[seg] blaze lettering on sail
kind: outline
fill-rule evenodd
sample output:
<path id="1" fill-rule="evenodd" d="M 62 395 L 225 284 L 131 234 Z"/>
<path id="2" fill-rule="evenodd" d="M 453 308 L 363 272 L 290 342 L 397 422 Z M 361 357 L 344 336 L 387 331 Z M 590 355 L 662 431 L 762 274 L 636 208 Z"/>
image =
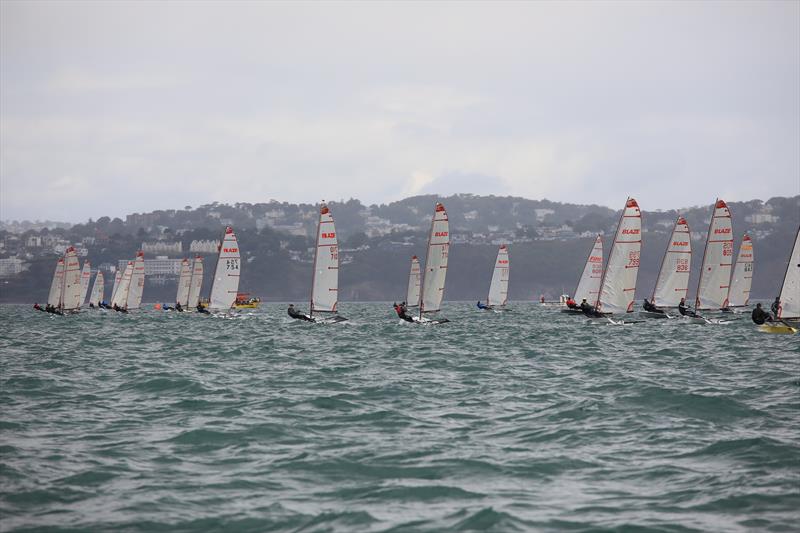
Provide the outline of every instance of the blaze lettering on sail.
<path id="1" fill-rule="evenodd" d="M 714 229 L 714 234 L 730 234 L 731 232 L 731 228 L 718 228 Z"/>
<path id="2" fill-rule="evenodd" d="M 434 232 L 434 236 L 437 237 L 447 237 L 449 234 L 449 232 L 445 231 L 441 232 Z"/>
<path id="3" fill-rule="evenodd" d="M 328 239 L 332 239 L 336 237 L 336 233 L 334 232 L 325 232 L 321 233 L 321 238 Z"/>
<path id="4" fill-rule="evenodd" d="M 682 247 L 688 246 L 690 244 L 686 241 L 673 241 L 672 244 L 673 246 Z"/>
<path id="5" fill-rule="evenodd" d="M 223 248 L 223 252 L 228 253 L 234 253 L 238 252 L 238 248 Z"/>
<path id="6" fill-rule="evenodd" d="M 623 229 L 622 232 L 623 235 L 636 235 L 640 234 L 640 230 L 638 229 Z"/>

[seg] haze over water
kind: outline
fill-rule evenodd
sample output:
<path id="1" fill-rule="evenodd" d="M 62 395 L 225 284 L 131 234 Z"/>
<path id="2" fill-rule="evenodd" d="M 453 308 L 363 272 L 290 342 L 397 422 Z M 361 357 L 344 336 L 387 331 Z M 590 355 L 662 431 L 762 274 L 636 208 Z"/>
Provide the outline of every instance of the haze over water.
<path id="1" fill-rule="evenodd" d="M 273 304 L 231 320 L 148 310 L 131 316 L 87 311 L 65 318 L 33 312 L 28 306 L 0 306 L 0 529 L 98 530 L 265 531 L 585 530 L 634 527 L 670 531 L 796 530 L 800 505 L 800 386 L 798 337 L 760 334 L 746 316 L 730 325 L 691 326 L 663 320 L 623 327 L 599 326 L 531 304 L 513 303 L 511 314 L 480 313 L 467 303 L 445 303 L 443 315 L 453 322 L 433 328 L 399 323 L 389 304 L 344 303 L 340 310 L 351 322 L 326 327 L 289 320 L 284 305 Z"/>

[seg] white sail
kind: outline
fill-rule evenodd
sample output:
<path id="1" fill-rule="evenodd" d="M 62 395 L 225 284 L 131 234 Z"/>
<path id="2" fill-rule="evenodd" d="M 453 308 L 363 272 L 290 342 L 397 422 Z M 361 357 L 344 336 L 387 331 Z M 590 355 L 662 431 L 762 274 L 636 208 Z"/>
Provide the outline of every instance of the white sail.
<path id="1" fill-rule="evenodd" d="M 411 260 L 411 264 L 408 283 L 406 303 L 407 303 L 407 307 L 417 307 L 419 304 L 421 281 L 421 269 L 418 257 L 414 255 Z"/>
<path id="2" fill-rule="evenodd" d="M 664 255 L 652 297 L 652 304 L 663 307 L 677 307 L 681 299 L 686 297 L 691 269 L 691 245 L 690 230 L 684 217 L 678 216 L 675 225 Z"/>
<path id="3" fill-rule="evenodd" d="M 709 228 L 699 280 L 695 305 L 696 309 L 720 309 L 728 306 L 728 296 L 733 256 L 733 238 L 730 212 L 725 202 L 720 199 L 715 204 Z"/>
<path id="4" fill-rule="evenodd" d="M 599 294 L 600 286 L 603 270 L 603 247 L 601 237 L 598 235 L 589 254 L 582 274 L 574 295 L 574 300 L 579 303 L 584 299 L 590 304 L 596 302 Z"/>
<path id="5" fill-rule="evenodd" d="M 121 308 L 126 308 L 127 303 L 134 262 L 129 260 L 126 267 L 122 272 L 118 285 L 112 294 L 111 306 L 117 306 Z"/>
<path id="6" fill-rule="evenodd" d="M 193 265 L 191 275 L 190 288 L 188 296 L 187 305 L 192 308 L 196 307 L 198 304 L 202 286 L 203 276 L 203 261 L 202 257 L 198 255 L 195 259 Z"/>
<path id="7" fill-rule="evenodd" d="M 80 301 L 82 305 L 86 301 L 86 297 L 88 293 L 90 283 L 91 273 L 91 268 L 90 261 L 86 260 L 83 265 L 81 276 L 81 296 Z"/>
<path id="8" fill-rule="evenodd" d="M 127 304 L 128 310 L 139 309 L 141 304 L 145 279 L 144 252 L 139 250 L 134 261 L 130 284 L 128 291 Z"/>
<path id="9" fill-rule="evenodd" d="M 437 202 L 432 220 L 428 243 L 425 268 L 420 298 L 420 317 L 425 313 L 429 313 L 439 311 L 443 297 L 448 264 L 449 244 L 449 223 L 447 213 L 443 204 Z"/>
<path id="10" fill-rule="evenodd" d="M 778 317 L 785 319 L 796 319 L 800 318 L 800 229 L 799 227 L 794 243 L 782 286 L 781 292 L 779 297 L 781 302 L 778 311 Z"/>
<path id="11" fill-rule="evenodd" d="M 61 304 L 63 310 L 78 310 L 81 306 L 82 282 L 82 278 L 80 265 L 75 248 L 71 246 L 65 251 L 64 264 L 64 278 L 62 288 Z"/>
<path id="12" fill-rule="evenodd" d="M 234 303 L 238 291 L 240 272 L 240 253 L 237 239 L 232 227 L 227 227 L 219 248 L 219 254 L 211 289 L 209 309 L 220 311 L 228 311 Z"/>
<path id="13" fill-rule="evenodd" d="M 491 281 L 487 301 L 487 305 L 497 307 L 505 306 L 508 294 L 509 274 L 510 265 L 509 260 L 508 247 L 504 244 L 499 248 Z"/>
<path id="14" fill-rule="evenodd" d="M 184 259 L 181 263 L 181 267 L 176 298 L 176 303 L 180 303 L 184 307 L 188 306 L 191 278 L 192 273 L 191 271 L 189 259 Z"/>
<path id="15" fill-rule="evenodd" d="M 64 259 L 62 257 L 58 259 L 47 301 L 47 304 L 54 306 L 59 306 L 61 298 L 62 287 L 64 271 Z"/>
<path id="16" fill-rule="evenodd" d="M 124 269 L 121 269 L 117 268 L 115 274 L 114 281 L 112 289 L 112 298 L 114 297 L 113 296 L 116 292 L 122 276 L 123 274 Z"/>
<path id="17" fill-rule="evenodd" d="M 749 302 L 753 274 L 754 258 L 753 244 L 749 235 L 745 234 L 740 245 L 739 251 L 733 273 L 728 299 L 728 307 L 740 307 L 747 306 Z"/>
<path id="18" fill-rule="evenodd" d="M 103 301 L 104 295 L 104 276 L 102 271 L 98 270 L 93 284 L 91 293 L 90 294 L 89 303 L 97 307 L 99 303 Z"/>
<path id="19" fill-rule="evenodd" d="M 310 311 L 312 315 L 316 312 L 336 312 L 338 303 L 338 271 L 339 267 L 338 250 L 338 244 L 333 217 L 328 207 L 323 203 L 320 210 L 312 283 L 312 289 Z"/>
<path id="20" fill-rule="evenodd" d="M 609 255 L 608 263 L 604 273 L 597 305 L 597 310 L 604 313 L 619 313 L 632 312 L 634 304 L 635 290 L 640 260 L 641 242 L 641 214 L 636 199 L 628 198 L 618 225 Z"/>

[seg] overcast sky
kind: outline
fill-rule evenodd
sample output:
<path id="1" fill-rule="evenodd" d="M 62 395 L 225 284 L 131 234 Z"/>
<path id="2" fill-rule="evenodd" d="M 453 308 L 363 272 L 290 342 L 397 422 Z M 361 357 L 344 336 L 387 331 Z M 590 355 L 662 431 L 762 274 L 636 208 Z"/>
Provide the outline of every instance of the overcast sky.
<path id="1" fill-rule="evenodd" d="M 800 2 L 476 2 L 410 3 L 262 2 L 61 2 L 0 2 L 0 219 L 80 220 L 213 202 L 315 201 L 355 197 L 366 203 L 384 203 L 415 194 L 468 192 L 600 204 L 620 209 L 629 194 L 646 210 L 710 204 L 718 196 L 732 201 L 800 194 Z"/>

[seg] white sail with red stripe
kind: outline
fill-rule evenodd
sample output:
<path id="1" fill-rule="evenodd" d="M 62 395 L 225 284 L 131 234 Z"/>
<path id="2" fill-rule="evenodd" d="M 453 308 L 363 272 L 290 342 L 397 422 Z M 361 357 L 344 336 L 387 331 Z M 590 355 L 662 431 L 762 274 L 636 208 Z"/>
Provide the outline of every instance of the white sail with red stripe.
<path id="1" fill-rule="evenodd" d="M 728 307 L 743 307 L 748 305 L 750 296 L 752 281 L 754 262 L 754 253 L 752 240 L 749 235 L 745 234 L 740 245 L 736 263 L 734 267 L 728 298 Z"/>
<path id="2" fill-rule="evenodd" d="M 616 230 L 607 265 L 601 283 L 600 293 L 597 301 L 596 308 L 600 313 L 624 313 L 633 311 L 636 284 L 640 260 L 641 242 L 641 212 L 635 199 L 628 198 Z"/>
<path id="3" fill-rule="evenodd" d="M 97 307 L 99 303 L 103 301 L 104 295 L 104 275 L 102 271 L 98 270 L 92 288 L 89 298 L 89 303 Z"/>
<path id="4" fill-rule="evenodd" d="M 681 299 L 686 297 L 689 281 L 691 266 L 691 241 L 689 227 L 684 217 L 680 216 L 677 219 L 663 258 L 662 263 L 651 300 L 654 305 L 662 307 L 677 307 Z"/>
<path id="5" fill-rule="evenodd" d="M 211 289 L 209 304 L 209 310 L 227 311 L 233 306 L 238 290 L 240 278 L 240 252 L 237 237 L 231 227 L 226 227 L 224 236 L 219 247 L 219 254 Z"/>
<path id="6" fill-rule="evenodd" d="M 430 229 L 425 268 L 420 297 L 420 305 L 419 316 L 422 317 L 423 313 L 430 313 L 439 311 L 443 297 L 447 270 L 450 239 L 449 238 L 449 223 L 447 213 L 443 205 L 437 201 Z"/>
<path id="7" fill-rule="evenodd" d="M 189 291 L 186 304 L 181 302 L 182 305 L 193 308 L 198 305 L 202 286 L 203 276 L 203 261 L 202 257 L 198 255 L 194 260 L 192 267 Z"/>
<path id="8" fill-rule="evenodd" d="M 421 282 L 421 269 L 418 257 L 414 255 L 411 260 L 411 264 L 408 282 L 406 304 L 407 302 L 407 307 L 416 307 L 419 305 Z"/>
<path id="9" fill-rule="evenodd" d="M 184 307 L 188 306 L 191 278 L 192 273 L 191 271 L 189 259 L 183 259 L 181 263 L 181 268 L 178 282 L 178 286 L 176 298 L 176 303 L 178 303 Z"/>
<path id="10" fill-rule="evenodd" d="M 799 227 L 794 243 L 787 267 L 780 295 L 780 303 L 778 311 L 778 317 L 782 319 L 800 319 L 800 229 Z"/>
<path id="11" fill-rule="evenodd" d="M 332 213 L 326 204 L 322 202 L 320 209 L 312 282 L 312 289 L 310 307 L 310 312 L 312 316 L 316 313 L 337 313 L 338 299 L 338 273 L 339 269 L 338 242 Z"/>
<path id="12" fill-rule="evenodd" d="M 595 302 L 598 298 L 603 271 L 603 246 L 601 237 L 598 235 L 588 256 L 580 279 L 574 295 L 574 300 L 579 303 L 584 299 L 591 304 Z"/>
<path id="13" fill-rule="evenodd" d="M 64 275 L 61 296 L 61 310 L 78 310 L 81 306 L 82 284 L 82 277 L 80 265 L 75 248 L 71 246 L 65 251 L 64 262 Z"/>
<path id="14" fill-rule="evenodd" d="M 715 310 L 727 307 L 733 257 L 733 240 L 731 214 L 729 209 L 723 200 L 719 199 L 715 203 L 709 228 L 698 285 L 695 304 L 696 309 Z"/>
<path id="15" fill-rule="evenodd" d="M 133 264 L 133 269 L 130 282 L 126 304 L 128 310 L 139 309 L 142 301 L 145 278 L 144 251 L 138 251 Z"/>
<path id="16" fill-rule="evenodd" d="M 47 304 L 58 307 L 60 303 L 64 271 L 64 261 L 63 257 L 59 257 L 57 263 L 47 301 Z"/>
<path id="17" fill-rule="evenodd" d="M 86 260 L 83 265 L 81 276 L 81 296 L 80 301 L 82 305 L 86 301 L 86 297 L 88 293 L 90 283 L 91 275 L 91 268 L 90 261 Z"/>
<path id="18" fill-rule="evenodd" d="M 499 248 L 491 281 L 486 305 L 494 307 L 500 307 L 505 306 L 507 302 L 510 264 L 509 261 L 509 254 L 507 246 L 504 244 Z"/>

